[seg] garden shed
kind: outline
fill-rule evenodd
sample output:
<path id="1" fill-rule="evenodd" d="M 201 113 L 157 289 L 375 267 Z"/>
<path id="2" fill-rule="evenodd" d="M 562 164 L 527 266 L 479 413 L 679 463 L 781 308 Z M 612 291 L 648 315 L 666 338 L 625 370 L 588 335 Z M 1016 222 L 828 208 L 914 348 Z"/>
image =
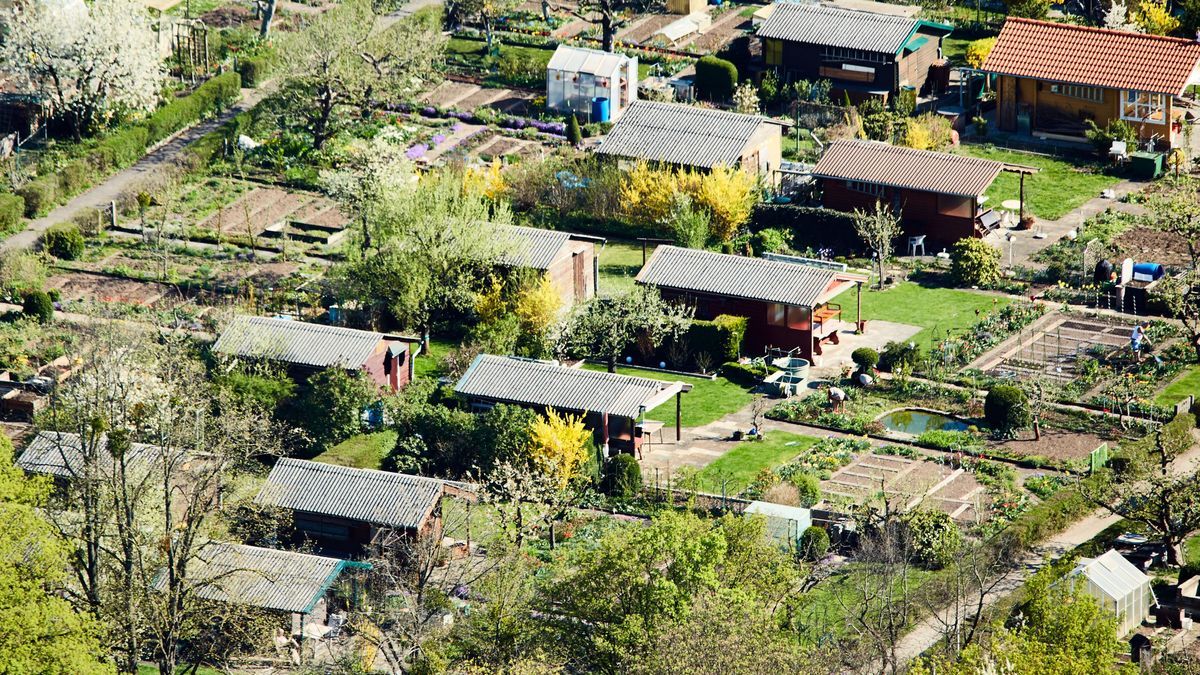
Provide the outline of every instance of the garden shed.
<path id="1" fill-rule="evenodd" d="M 383 471 L 340 466 L 285 457 L 277 462 L 255 499 L 256 504 L 292 510 L 296 530 L 327 551 L 350 556 L 360 555 L 382 529 L 387 529 L 402 533 L 411 538 L 441 529 L 440 506 L 445 484 L 436 479 Z"/>
<path id="2" fill-rule="evenodd" d="M 866 276 L 806 263 L 799 259 L 767 259 L 719 253 L 664 245 L 656 249 L 636 278 L 637 283 L 657 287 L 664 298 L 689 304 L 695 308 L 697 319 L 712 320 L 721 314 L 748 318 L 742 350 L 749 354 L 760 353 L 767 348 L 782 349 L 815 363 L 814 357 L 820 356 L 822 343 L 839 341 L 838 332 L 850 327 L 843 318 L 841 305 L 830 301 L 849 288 L 867 282 Z M 855 321 L 862 320 L 861 307 L 856 307 Z"/>
<path id="3" fill-rule="evenodd" d="M 596 255 L 596 243 L 605 243 L 602 238 L 554 230 L 508 225 L 496 225 L 497 234 L 510 244 L 501 261 L 507 267 L 534 270 L 544 275 L 558 292 L 564 308 L 593 297 L 598 286 L 598 259 Z"/>
<path id="4" fill-rule="evenodd" d="M 592 49 L 559 45 L 547 65 L 547 109 L 564 114 L 575 113 L 583 122 L 610 122 L 616 120 L 637 97 L 638 69 L 637 58 Z"/>
<path id="5" fill-rule="evenodd" d="M 744 514 L 749 515 L 761 515 L 765 517 L 768 535 L 782 545 L 786 545 L 789 549 L 799 547 L 800 536 L 812 525 L 812 515 L 809 509 L 760 501 L 752 501 L 746 508 Z"/>
<path id="6" fill-rule="evenodd" d="M 1152 590 L 1150 578 L 1114 549 L 1094 558 L 1082 558 L 1070 576 L 1074 583 L 1082 583 L 1087 594 L 1095 598 L 1106 610 L 1114 613 L 1119 618 L 1118 633 L 1124 636 L 1139 626 L 1157 602 Z"/>
<path id="7" fill-rule="evenodd" d="M 361 372 L 380 387 L 396 391 L 404 387 L 412 379 L 415 357 L 420 349 L 420 338 L 296 321 L 282 318 L 239 316 L 226 327 L 213 347 L 213 352 L 237 357 L 273 361 L 285 365 L 297 376 L 305 377 L 311 373 L 329 368 L 341 368 L 353 373 Z"/>
<path id="8" fill-rule="evenodd" d="M 662 428 L 663 422 L 644 418 L 646 413 L 675 398 L 676 441 L 681 438 L 681 396 L 692 388 L 688 384 L 564 366 L 554 362 L 484 354 L 476 357 L 455 386 L 455 392 L 467 400 L 474 410 L 485 411 L 499 403 L 514 404 L 539 410 L 553 409 L 559 412 L 583 416 L 584 422 L 593 432 L 597 446 L 625 453 L 636 453 L 651 430 Z"/>

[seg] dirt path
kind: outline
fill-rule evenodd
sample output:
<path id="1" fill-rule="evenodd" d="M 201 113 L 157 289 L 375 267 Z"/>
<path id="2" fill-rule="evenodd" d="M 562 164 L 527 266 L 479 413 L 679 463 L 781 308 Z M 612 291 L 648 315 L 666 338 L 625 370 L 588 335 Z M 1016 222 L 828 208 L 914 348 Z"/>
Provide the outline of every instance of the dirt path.
<path id="1" fill-rule="evenodd" d="M 54 225 L 69 220 L 85 208 L 101 208 L 107 206 L 124 192 L 161 169 L 172 164 L 185 148 L 239 114 L 251 108 L 264 98 L 273 88 L 269 81 L 263 86 L 253 89 L 242 89 L 240 100 L 216 117 L 192 126 L 176 134 L 154 149 L 133 165 L 110 176 L 105 180 L 73 198 L 67 204 L 57 207 L 47 215 L 29 222 L 25 230 L 14 235 L 0 243 L 0 251 L 28 249 L 36 245 L 44 231 Z"/>

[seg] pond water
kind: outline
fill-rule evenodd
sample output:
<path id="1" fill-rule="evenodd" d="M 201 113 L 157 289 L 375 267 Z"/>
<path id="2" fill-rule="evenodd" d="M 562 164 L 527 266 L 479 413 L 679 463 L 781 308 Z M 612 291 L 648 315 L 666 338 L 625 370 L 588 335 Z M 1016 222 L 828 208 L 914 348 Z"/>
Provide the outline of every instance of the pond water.
<path id="1" fill-rule="evenodd" d="M 896 410 L 878 419 L 888 430 L 914 435 L 919 435 L 927 431 L 941 430 L 950 431 L 964 431 L 970 426 L 966 421 L 938 413 L 920 410 Z"/>

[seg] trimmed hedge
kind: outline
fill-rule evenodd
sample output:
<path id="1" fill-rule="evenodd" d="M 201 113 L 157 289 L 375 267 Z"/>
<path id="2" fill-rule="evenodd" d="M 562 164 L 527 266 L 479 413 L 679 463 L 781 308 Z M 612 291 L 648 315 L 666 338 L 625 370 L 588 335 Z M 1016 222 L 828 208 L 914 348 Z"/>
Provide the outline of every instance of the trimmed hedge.
<path id="1" fill-rule="evenodd" d="M 42 242 L 43 248 L 56 258 L 67 260 L 75 260 L 82 255 L 85 245 L 84 239 L 79 227 L 72 223 L 61 223 L 50 228 L 44 233 Z"/>
<path id="2" fill-rule="evenodd" d="M 41 175 L 14 192 L 24 200 L 24 214 L 28 219 L 44 215 L 56 205 L 92 186 L 100 176 L 133 164 L 143 156 L 148 146 L 198 121 L 206 114 L 226 107 L 240 96 L 241 78 L 237 73 L 229 72 L 209 79 L 187 96 L 174 99 L 162 106 L 143 122 L 124 127 L 99 140 L 94 149 L 85 156 L 74 160 L 50 174 Z"/>
<path id="3" fill-rule="evenodd" d="M 274 54 L 265 54 L 260 56 L 248 57 L 239 59 L 236 72 L 239 76 L 241 86 L 247 88 L 256 88 L 268 79 L 275 65 L 276 60 Z"/>
<path id="4" fill-rule="evenodd" d="M 741 356 L 741 346 L 747 326 L 747 317 L 720 315 L 711 321 L 701 320 L 693 320 L 685 338 L 690 351 L 694 354 L 706 352 L 716 361 L 735 361 Z"/>
<path id="5" fill-rule="evenodd" d="M 31 292 L 25 296 L 23 303 L 22 310 L 23 314 L 36 320 L 40 323 L 48 323 L 53 319 L 54 313 L 53 301 L 45 291 L 38 290 Z"/>
<path id="6" fill-rule="evenodd" d="M 756 386 L 768 373 L 768 369 L 765 364 L 760 363 L 756 364 L 752 363 L 746 364 L 735 362 L 727 362 L 720 367 L 720 375 L 734 383 L 746 387 Z"/>
<path id="7" fill-rule="evenodd" d="M 0 193 L 0 233 L 7 234 L 21 229 L 22 225 L 21 221 L 25 211 L 25 201 L 20 195 L 7 193 Z"/>
<path id="8" fill-rule="evenodd" d="M 861 249 L 862 244 L 855 233 L 853 217 L 849 214 L 827 209 L 786 204 L 759 204 L 754 208 L 749 225 L 750 231 L 757 232 L 768 229 L 781 229 L 791 232 L 793 248 L 801 250 L 808 248 L 831 248 L 840 253 Z"/>
<path id="9" fill-rule="evenodd" d="M 695 66 L 696 73 L 694 82 L 697 96 L 704 99 L 724 101 L 730 99 L 738 82 L 738 72 L 736 67 L 732 62 L 713 56 L 705 56 L 698 60 Z"/>
<path id="10" fill-rule="evenodd" d="M 146 120 L 145 125 L 148 132 L 148 142 L 152 144 L 201 119 L 205 114 L 226 106 L 240 96 L 241 76 L 231 71 L 212 78 L 205 82 L 189 95 L 175 99 L 160 107 Z"/>
<path id="11" fill-rule="evenodd" d="M 25 217 L 32 218 L 46 214 L 59 201 L 59 183 L 57 175 L 51 174 L 33 180 L 15 191 L 17 195 L 23 199 Z"/>

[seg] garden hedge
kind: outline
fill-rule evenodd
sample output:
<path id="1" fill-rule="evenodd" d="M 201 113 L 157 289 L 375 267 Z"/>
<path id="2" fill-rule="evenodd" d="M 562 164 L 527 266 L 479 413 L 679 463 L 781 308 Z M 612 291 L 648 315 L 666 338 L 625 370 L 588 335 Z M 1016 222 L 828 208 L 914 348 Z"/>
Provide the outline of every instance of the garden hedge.
<path id="1" fill-rule="evenodd" d="M 750 230 L 756 232 L 768 229 L 790 230 L 793 248 L 801 250 L 808 248 L 830 248 L 837 252 L 855 251 L 863 246 L 855 233 L 853 217 L 849 214 L 826 209 L 785 204 L 759 204 L 754 208 L 749 225 Z"/>
<path id="2" fill-rule="evenodd" d="M 259 86 L 268 79 L 275 65 L 275 54 L 264 54 L 258 56 L 246 57 L 239 60 L 236 71 L 240 79 L 240 86 L 247 88 L 254 88 Z"/>
<path id="3" fill-rule="evenodd" d="M 67 260 L 75 260 L 82 255 L 85 245 L 84 239 L 79 227 L 72 223 L 60 223 L 50 228 L 44 233 L 42 242 L 43 248 L 56 258 Z"/>
<path id="4" fill-rule="evenodd" d="M 241 76 L 233 72 L 226 72 L 205 82 L 189 95 L 172 100 L 155 111 L 145 122 L 149 144 L 156 143 L 179 130 L 200 120 L 205 114 L 226 106 L 240 97 Z"/>
<path id="5" fill-rule="evenodd" d="M 736 67 L 732 62 L 713 56 L 705 56 L 698 60 L 695 66 L 696 73 L 694 82 L 697 96 L 703 99 L 723 101 L 727 100 L 731 97 L 738 82 L 738 72 Z"/>
<path id="6" fill-rule="evenodd" d="M 98 141 L 92 151 L 47 174 L 38 177 L 15 191 L 24 201 L 24 216 L 30 218 L 45 215 L 56 205 L 92 186 L 102 176 L 135 163 L 143 156 L 148 146 L 200 120 L 203 115 L 226 107 L 240 96 L 241 79 L 237 73 L 229 72 L 209 79 L 187 96 L 174 99 L 161 107 L 143 122 L 118 129 Z"/>
<path id="7" fill-rule="evenodd" d="M 741 346 L 747 326 L 747 317 L 720 315 L 711 321 L 701 320 L 693 320 L 685 336 L 686 344 L 693 355 L 707 352 L 714 360 L 720 362 L 735 361 L 741 356 Z"/>
<path id="8" fill-rule="evenodd" d="M 734 361 L 723 364 L 719 371 L 722 376 L 734 383 L 747 387 L 752 387 L 756 385 L 767 375 L 768 369 L 764 364 L 745 364 Z"/>
<path id="9" fill-rule="evenodd" d="M 22 198 L 25 206 L 24 215 L 29 218 L 34 218 L 45 214 L 59 201 L 59 181 L 57 175 L 51 174 L 34 179 L 16 190 L 16 194 Z"/>
<path id="10" fill-rule="evenodd" d="M 40 323 L 47 323 L 53 319 L 54 311 L 53 302 L 48 294 L 44 291 L 40 290 L 29 292 L 24 298 L 22 309 L 23 314 L 36 320 Z"/>
<path id="11" fill-rule="evenodd" d="M 22 225 L 21 221 L 25 211 L 25 204 L 24 200 L 20 195 L 8 193 L 0 193 L 0 233 L 10 233 L 21 229 Z"/>

